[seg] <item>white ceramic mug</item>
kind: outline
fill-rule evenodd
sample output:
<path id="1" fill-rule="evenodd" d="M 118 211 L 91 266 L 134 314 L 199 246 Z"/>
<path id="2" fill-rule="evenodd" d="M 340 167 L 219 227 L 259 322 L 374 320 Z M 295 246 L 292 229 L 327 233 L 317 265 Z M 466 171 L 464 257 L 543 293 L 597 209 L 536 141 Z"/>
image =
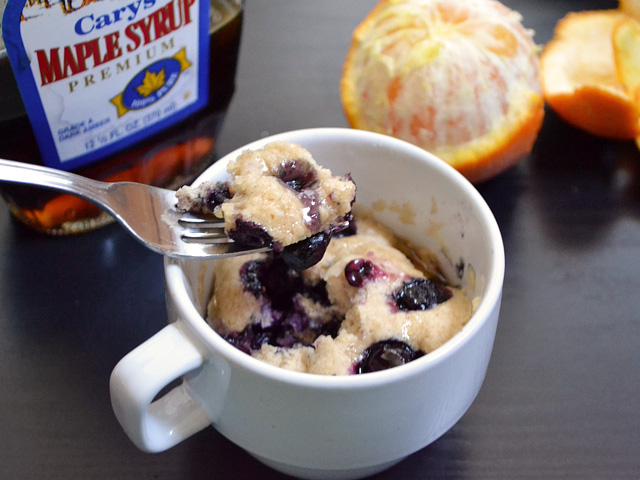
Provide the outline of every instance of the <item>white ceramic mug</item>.
<path id="1" fill-rule="evenodd" d="M 113 409 L 124 430 L 140 449 L 151 452 L 163 451 L 211 424 L 223 435 L 272 468 L 303 478 L 359 478 L 383 470 L 437 439 L 456 423 L 473 402 L 483 382 L 491 354 L 498 319 L 504 271 L 504 253 L 500 233 L 492 213 L 475 188 L 447 164 L 419 148 L 387 136 L 352 129 L 322 128 L 288 132 L 263 139 L 230 153 L 207 170 L 198 181 L 226 178 L 226 163 L 245 149 L 256 149 L 273 140 L 295 141 L 309 150 L 318 163 L 338 174 L 351 173 L 357 185 L 357 203 L 374 209 L 375 216 L 398 235 L 431 248 L 452 276 L 464 266 L 462 284 L 471 296 L 482 298 L 478 308 L 464 328 L 443 346 L 406 365 L 384 371 L 361 375 L 334 377 L 293 372 L 271 366 L 242 353 L 222 339 L 203 319 L 212 289 L 212 261 L 165 259 L 169 325 L 122 359 L 113 371 L 110 384 Z M 182 376 L 183 382 L 163 397 L 154 399 L 163 388 Z"/>

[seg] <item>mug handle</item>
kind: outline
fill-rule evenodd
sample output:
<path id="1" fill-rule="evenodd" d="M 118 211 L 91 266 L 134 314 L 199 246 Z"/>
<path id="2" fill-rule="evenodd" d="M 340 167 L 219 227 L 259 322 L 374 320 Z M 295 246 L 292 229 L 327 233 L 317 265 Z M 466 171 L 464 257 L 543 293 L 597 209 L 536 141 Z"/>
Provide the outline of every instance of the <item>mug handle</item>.
<path id="1" fill-rule="evenodd" d="M 184 383 L 172 389 L 165 395 L 154 401 L 162 389 L 181 376 L 202 366 L 205 360 L 201 354 L 176 322 L 168 325 L 145 342 L 123 357 L 113 370 L 110 380 L 111 401 L 114 412 L 123 429 L 136 446 L 144 451 L 152 453 L 160 452 L 170 448 L 208 426 L 211 420 L 201 404 L 189 393 L 188 388 Z"/>

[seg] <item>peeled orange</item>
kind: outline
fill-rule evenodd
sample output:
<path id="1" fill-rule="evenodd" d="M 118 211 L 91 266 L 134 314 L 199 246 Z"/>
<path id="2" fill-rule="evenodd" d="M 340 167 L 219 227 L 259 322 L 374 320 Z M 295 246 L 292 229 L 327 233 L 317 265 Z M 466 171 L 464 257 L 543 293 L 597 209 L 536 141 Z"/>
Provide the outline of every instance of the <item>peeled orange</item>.
<path id="1" fill-rule="evenodd" d="M 382 0 L 356 29 L 344 64 L 341 85 L 341 97 L 346 116 L 352 127 L 392 135 L 420 146 L 451 164 L 473 182 L 481 182 L 510 167 L 530 151 L 539 131 L 544 115 L 543 100 L 540 89 L 538 50 L 532 39 L 532 32 L 522 27 L 520 14 L 493 0 Z"/>
<path id="2" fill-rule="evenodd" d="M 545 47 L 541 56 L 542 88 L 545 100 L 556 113 L 568 122 L 592 134 L 613 139 L 632 139 L 636 137 L 640 110 L 621 81 L 615 59 L 613 41 L 614 31 L 619 24 L 630 19 L 622 10 L 591 11 L 571 12 L 558 22 L 552 39 Z"/>

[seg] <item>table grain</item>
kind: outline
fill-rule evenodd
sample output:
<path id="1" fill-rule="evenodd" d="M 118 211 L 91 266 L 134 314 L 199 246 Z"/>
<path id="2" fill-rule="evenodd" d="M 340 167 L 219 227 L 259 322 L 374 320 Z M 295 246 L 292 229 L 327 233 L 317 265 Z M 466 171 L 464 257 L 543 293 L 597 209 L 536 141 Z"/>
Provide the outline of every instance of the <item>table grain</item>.
<path id="1" fill-rule="evenodd" d="M 480 394 L 465 416 L 440 439 L 373 479 L 639 479 L 640 475 L 640 153 L 632 142 L 605 141 L 575 130 L 548 111 L 533 152 L 512 169 L 478 187 L 497 218 L 505 242 L 506 270 L 502 308 L 492 359 Z M 122 431 L 111 410 L 108 385 L 110 372 L 120 358 L 166 325 L 162 258 L 142 247 L 116 224 L 78 237 L 48 238 L 31 232 L 15 222 L 0 201 L 0 479 L 229 479 L 282 479 L 286 477 L 267 468 L 209 427 L 164 454 L 146 454 L 136 449 Z M 343 60 L 354 28 L 375 4 L 373 0 L 247 0 L 237 87 L 216 151 L 221 155 L 265 135 L 298 128 L 347 126 L 340 102 L 338 88 Z M 503 0 L 505 4 L 520 11 L 541 46 L 550 39 L 556 22 L 569 10 L 616 8 L 616 1 Z"/>

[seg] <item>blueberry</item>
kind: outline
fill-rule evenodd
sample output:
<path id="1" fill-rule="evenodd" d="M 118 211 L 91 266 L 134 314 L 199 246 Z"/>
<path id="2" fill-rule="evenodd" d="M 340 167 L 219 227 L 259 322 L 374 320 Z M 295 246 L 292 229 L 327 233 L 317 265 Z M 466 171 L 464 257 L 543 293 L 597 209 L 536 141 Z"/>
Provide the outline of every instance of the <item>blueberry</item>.
<path id="1" fill-rule="evenodd" d="M 362 360 L 358 364 L 355 370 L 357 374 L 367 373 L 384 370 L 405 364 L 423 356 L 425 352 L 413 350 L 410 346 L 403 342 L 398 340 L 384 340 L 373 344 L 364 351 Z"/>
<path id="2" fill-rule="evenodd" d="M 321 224 L 319 211 L 318 192 L 311 190 L 306 190 L 298 194 L 298 197 L 303 207 L 303 218 L 305 223 L 311 231 L 311 232 L 316 233 L 320 230 Z"/>
<path id="3" fill-rule="evenodd" d="M 231 198 L 228 182 L 217 182 L 214 187 L 207 191 L 207 193 L 203 200 L 205 208 L 213 212 L 215 208 Z"/>
<path id="4" fill-rule="evenodd" d="M 317 336 L 309 327 L 310 319 L 293 310 L 285 312 L 280 312 L 272 310 L 270 323 L 266 326 L 259 322 L 249 324 L 240 332 L 234 332 L 223 336 L 227 342 L 244 352 L 250 354 L 261 349 L 262 345 L 266 344 L 278 347 L 290 348 L 297 344 L 310 345 Z"/>
<path id="5" fill-rule="evenodd" d="M 258 350 L 265 344 L 286 348 L 290 348 L 296 345 L 311 345 L 316 338 L 321 335 L 337 336 L 342 318 L 324 321 L 313 308 L 309 312 L 304 299 L 326 306 L 330 306 L 325 281 L 310 285 L 306 284 L 299 273 L 291 269 L 277 256 L 267 256 L 263 258 L 245 262 L 240 269 L 240 277 L 245 289 L 260 299 L 260 315 L 240 332 L 233 332 L 222 336 L 231 344 L 243 352 L 250 354 Z"/>
<path id="6" fill-rule="evenodd" d="M 317 173 L 313 167 L 309 162 L 302 160 L 289 160 L 281 164 L 277 172 L 278 178 L 284 183 L 298 193 L 298 196 L 305 210 L 305 222 L 314 233 L 318 231 L 321 224 L 319 216 L 318 199 L 318 192 L 313 190 L 318 181 Z"/>
<path id="7" fill-rule="evenodd" d="M 254 247 L 258 248 L 263 247 L 270 247 L 274 245 L 273 239 L 265 229 L 257 223 L 249 221 L 244 221 L 240 215 L 235 222 L 235 228 L 228 232 L 229 237 L 235 242 L 243 246 Z"/>
<path id="8" fill-rule="evenodd" d="M 264 274 L 266 263 L 265 261 L 257 260 L 251 260 L 242 265 L 239 272 L 241 281 L 245 289 L 257 297 L 265 293 L 265 286 L 261 278 Z"/>
<path id="9" fill-rule="evenodd" d="M 335 339 L 338 335 L 342 323 L 342 319 L 335 318 L 323 324 L 319 331 L 318 336 L 325 335 Z"/>
<path id="10" fill-rule="evenodd" d="M 302 160 L 288 160 L 290 161 L 283 162 L 277 172 L 278 178 L 287 185 L 296 191 L 300 192 L 305 189 L 312 188 L 317 181 L 317 174 L 309 162 Z"/>
<path id="11" fill-rule="evenodd" d="M 251 354 L 251 352 L 259 350 L 263 344 L 274 344 L 275 335 L 273 329 L 265 328 L 258 324 L 250 324 L 240 332 L 234 332 L 223 337 L 229 343 L 245 353 Z"/>
<path id="12" fill-rule="evenodd" d="M 285 247 L 280 254 L 283 261 L 292 269 L 298 271 L 304 270 L 318 263 L 323 257 L 330 240 L 331 235 L 325 232 L 320 232 L 306 239 Z"/>
<path id="13" fill-rule="evenodd" d="M 218 182 L 216 183 L 206 182 L 193 190 L 193 194 L 197 196 L 194 200 L 188 193 L 185 197 L 181 192 L 177 192 L 178 201 L 176 207 L 180 210 L 196 214 L 209 214 L 214 212 L 216 208 L 231 198 L 229 182 Z"/>
<path id="14" fill-rule="evenodd" d="M 444 286 L 423 278 L 415 278 L 405 282 L 397 291 L 392 294 L 395 303 L 400 310 L 407 311 L 426 310 L 446 301 L 452 296 L 451 290 Z"/>
<path id="15" fill-rule="evenodd" d="M 325 307 L 330 307 L 332 303 L 329 298 L 326 287 L 326 282 L 323 280 L 319 280 L 318 282 L 312 285 L 307 284 L 303 282 L 301 292 L 305 297 L 316 303 Z"/>
<path id="16" fill-rule="evenodd" d="M 364 281 L 375 278 L 383 274 L 383 272 L 379 269 L 370 261 L 365 259 L 360 258 L 351 261 L 345 266 L 344 273 L 347 281 L 351 286 L 360 287 L 366 282 Z"/>
<path id="17" fill-rule="evenodd" d="M 357 234 L 357 225 L 356 221 L 351 212 L 335 223 L 332 229 L 332 233 L 334 237 L 339 238 L 351 236 Z"/>
<path id="18" fill-rule="evenodd" d="M 299 275 L 295 272 L 290 270 L 285 263 L 275 256 L 270 256 L 263 266 L 256 271 L 261 288 L 262 297 L 270 304 L 270 308 L 273 310 L 272 315 L 279 316 L 280 312 L 284 312 L 292 308 L 293 300 L 295 293 L 301 289 L 301 281 Z"/>

